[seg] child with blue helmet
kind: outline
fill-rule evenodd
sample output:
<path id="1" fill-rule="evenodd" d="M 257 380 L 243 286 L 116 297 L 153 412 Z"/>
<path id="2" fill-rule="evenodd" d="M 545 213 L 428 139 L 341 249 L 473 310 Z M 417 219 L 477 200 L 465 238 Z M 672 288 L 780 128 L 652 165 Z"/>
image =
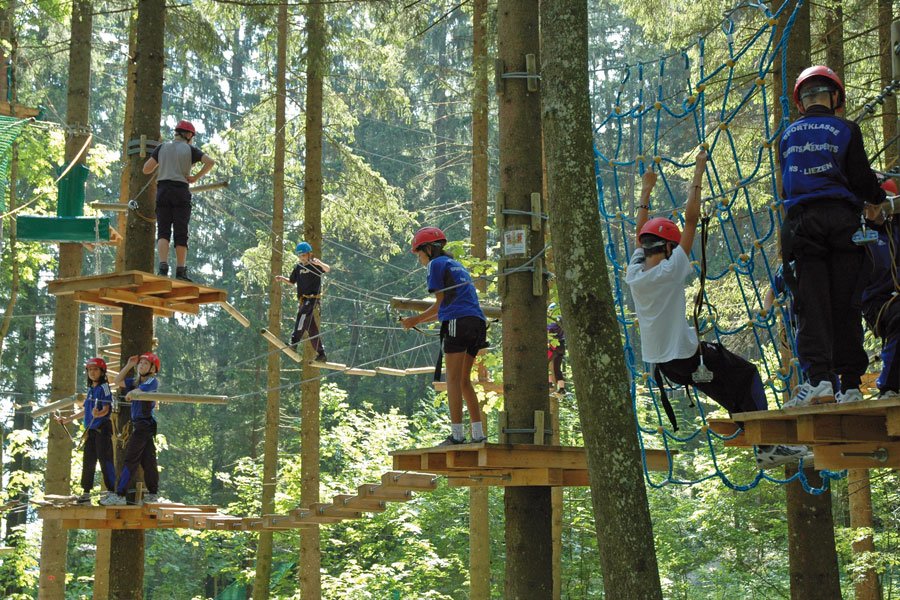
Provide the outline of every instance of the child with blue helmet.
<path id="1" fill-rule="evenodd" d="M 88 389 L 82 410 L 68 417 L 57 416 L 56 420 L 62 424 L 71 423 L 83 417 L 85 427 L 81 484 L 83 492 L 76 502 L 80 504 L 90 504 L 90 492 L 93 487 L 96 465 L 99 459 L 105 490 L 101 494 L 101 501 L 114 492 L 116 473 L 113 455 L 112 436 L 112 428 L 110 417 L 112 402 L 112 395 L 107 377 L 107 363 L 101 358 L 94 357 L 88 360 L 85 365 L 88 382 Z"/>
<path id="2" fill-rule="evenodd" d="M 321 300 L 322 276 L 330 271 L 330 266 L 313 255 L 313 246 L 305 241 L 301 241 L 295 248 L 299 261 L 292 271 L 289 278 L 280 275 L 276 276 L 276 280 L 286 284 L 296 285 L 299 303 L 297 315 L 291 339 L 291 345 L 296 346 L 302 340 L 304 333 L 308 335 L 311 344 L 316 353 L 315 362 L 328 362 L 316 319 L 315 310 Z"/>

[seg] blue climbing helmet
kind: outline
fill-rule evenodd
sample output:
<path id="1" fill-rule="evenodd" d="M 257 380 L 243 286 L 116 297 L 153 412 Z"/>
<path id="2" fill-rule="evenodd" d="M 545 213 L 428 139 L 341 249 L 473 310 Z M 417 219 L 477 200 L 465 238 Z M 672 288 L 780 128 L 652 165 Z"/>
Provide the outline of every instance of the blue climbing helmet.
<path id="1" fill-rule="evenodd" d="M 309 253 L 313 251 L 312 246 L 307 242 L 303 241 L 303 242 L 298 243 L 295 249 L 296 253 L 301 254 Z"/>
<path id="2" fill-rule="evenodd" d="M 548 317 L 554 319 L 561 319 L 561 312 L 557 302 L 553 302 L 548 305 L 547 312 Z"/>

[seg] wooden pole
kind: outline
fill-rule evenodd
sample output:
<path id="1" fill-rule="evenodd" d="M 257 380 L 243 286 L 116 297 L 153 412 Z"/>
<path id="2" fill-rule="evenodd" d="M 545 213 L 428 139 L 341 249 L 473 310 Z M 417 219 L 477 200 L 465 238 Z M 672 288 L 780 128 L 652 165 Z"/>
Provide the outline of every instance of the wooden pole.
<path id="1" fill-rule="evenodd" d="M 282 287 L 275 277 L 282 274 L 284 239 L 284 183 L 286 104 L 286 59 L 288 40 L 288 15 L 286 3 L 278 6 L 277 23 L 275 120 L 275 141 L 273 175 L 273 217 L 272 221 L 268 330 L 276 337 L 280 336 L 282 308 Z M 274 504 L 277 469 L 280 405 L 280 353 L 269 353 L 267 367 L 267 394 L 262 489 L 261 498 L 262 514 L 274 514 Z M 273 532 L 269 531 L 260 531 L 256 560 L 256 572 L 254 580 L 252 597 L 257 600 L 264 600 L 269 597 L 269 583 L 272 565 Z"/>
<path id="2" fill-rule="evenodd" d="M 848 474 L 848 485 L 847 490 L 850 508 L 850 525 L 852 529 L 866 528 L 870 530 L 873 526 L 873 514 L 871 496 L 871 486 L 868 469 L 849 469 Z M 856 576 L 854 582 L 855 600 L 881 600 L 882 595 L 878 577 L 874 569 L 870 569 Z M 855 556 L 864 553 L 870 553 L 875 551 L 874 537 L 871 531 L 865 535 L 855 534 L 852 549 Z"/>
<path id="3" fill-rule="evenodd" d="M 560 486 L 551 488 L 551 531 L 553 559 L 553 587 L 552 594 L 553 600 L 561 600 L 562 576 L 561 562 L 562 557 L 563 503 L 564 488 Z M 560 445 L 559 406 L 559 396 L 555 394 L 550 394 L 550 425 L 552 432 L 550 440 L 551 445 Z"/>

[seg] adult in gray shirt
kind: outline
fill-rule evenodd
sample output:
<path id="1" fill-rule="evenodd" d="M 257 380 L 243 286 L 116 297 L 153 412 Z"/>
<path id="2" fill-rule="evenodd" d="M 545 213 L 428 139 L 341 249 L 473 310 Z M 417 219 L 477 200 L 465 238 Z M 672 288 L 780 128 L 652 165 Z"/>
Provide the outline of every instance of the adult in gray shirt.
<path id="1" fill-rule="evenodd" d="M 143 173 L 148 175 L 158 168 L 157 181 L 156 211 L 158 235 L 157 243 L 160 260 L 158 274 L 164 276 L 168 276 L 169 270 L 168 260 L 170 240 L 174 229 L 176 261 L 176 278 L 188 281 L 186 265 L 188 228 L 191 212 L 191 196 L 189 185 L 194 183 L 210 171 L 214 163 L 213 159 L 191 144 L 196 132 L 192 123 L 182 119 L 175 127 L 173 140 L 161 144 L 155 148 L 151 156 L 143 166 Z M 195 175 L 191 175 L 192 165 L 198 162 L 202 162 L 202 167 Z"/>

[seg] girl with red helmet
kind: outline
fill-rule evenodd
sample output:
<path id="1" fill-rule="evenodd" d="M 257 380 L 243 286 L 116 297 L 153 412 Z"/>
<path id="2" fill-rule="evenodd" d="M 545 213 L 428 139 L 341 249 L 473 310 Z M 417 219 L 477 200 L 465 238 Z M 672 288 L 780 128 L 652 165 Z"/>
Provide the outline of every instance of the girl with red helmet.
<path id="1" fill-rule="evenodd" d="M 797 386 L 785 407 L 841 401 L 845 395 L 860 397 L 860 382 L 869 362 L 863 344 L 863 330 L 859 297 L 859 280 L 865 252 L 861 244 L 871 240 L 860 227 L 864 202 L 881 203 L 884 197 L 865 151 L 859 125 L 837 115 L 836 111 L 844 105 L 844 87 L 839 77 L 826 66 L 814 66 L 804 70 L 795 81 L 793 98 L 802 116 L 786 127 L 779 144 L 785 216 L 781 234 L 781 253 L 785 263 L 793 261 L 797 278 L 787 281 L 793 295 L 798 322 L 797 351 L 801 363 L 808 365 L 808 381 Z"/>
<path id="2" fill-rule="evenodd" d="M 451 419 L 451 433 L 441 445 L 461 444 L 465 442 L 462 405 L 464 399 L 468 409 L 471 423 L 472 443 L 485 441 L 483 422 L 477 396 L 471 381 L 471 370 L 479 350 L 488 346 L 486 339 L 486 319 L 480 307 L 476 289 L 467 269 L 443 249 L 447 241 L 446 235 L 437 227 L 424 227 L 415 233 L 412 244 L 412 252 L 417 255 L 420 264 L 428 267 L 427 285 L 430 293 L 434 293 L 436 300 L 430 307 L 418 315 L 403 319 L 402 324 L 405 330 L 436 319 L 441 322 L 441 340 L 442 352 L 446 357 L 448 401 Z"/>
<path id="3" fill-rule="evenodd" d="M 115 493 L 109 495 L 101 504 L 109 506 L 125 505 L 130 483 L 137 470 L 138 466 L 143 467 L 145 483 L 148 492 L 142 500 L 146 503 L 158 502 L 159 475 L 154 438 L 157 432 L 157 424 L 153 412 L 156 403 L 152 401 L 132 399 L 131 391 L 156 392 L 159 386 L 157 374 L 161 366 L 160 358 L 150 351 L 138 356 L 131 356 L 116 377 L 115 383 L 131 407 L 131 422 L 132 430 L 126 443 L 124 464 Z M 137 377 L 126 377 L 132 369 L 136 370 Z"/>
<path id="4" fill-rule="evenodd" d="M 101 492 L 101 501 L 114 492 L 116 477 L 112 441 L 112 426 L 110 420 L 110 414 L 112 403 L 112 396 L 107 377 L 107 366 L 103 358 L 92 358 L 85 362 L 88 389 L 82 410 L 68 417 L 57 416 L 56 420 L 62 424 L 71 423 L 83 417 L 85 427 L 81 484 L 83 493 L 78 497 L 77 504 L 91 504 L 90 493 L 93 487 L 96 465 L 99 460 L 105 491 Z"/>
<path id="5" fill-rule="evenodd" d="M 186 265 L 188 229 L 192 206 L 189 186 L 197 181 L 209 172 L 215 163 L 213 159 L 191 143 L 197 133 L 194 125 L 186 120 L 182 120 L 174 127 L 174 138 L 157 146 L 143 166 L 143 174 L 149 175 L 158 169 L 156 203 L 157 231 L 157 243 L 160 263 L 157 273 L 162 276 L 169 276 L 169 246 L 173 230 L 176 259 L 176 278 L 188 281 Z M 191 174 L 192 166 L 198 162 L 202 163 L 201 169 L 195 174 Z"/>
<path id="6" fill-rule="evenodd" d="M 661 390 L 664 407 L 675 425 L 673 412 L 664 393 L 662 375 L 677 384 L 694 386 L 733 414 L 767 409 L 767 404 L 762 381 L 755 366 L 717 343 L 700 343 L 696 331 L 686 323 L 685 280 L 694 273 L 688 253 L 692 247 L 700 214 L 700 192 L 707 156 L 702 149 L 697 156 L 690 192 L 685 207 L 683 233 L 671 220 L 659 217 L 649 220 L 649 199 L 657 177 L 650 169 L 644 174 L 637 223 L 636 247 L 626 272 L 626 283 L 630 286 L 640 330 L 641 350 L 643 361 L 654 366 L 654 377 Z M 766 468 L 795 461 L 810 455 L 806 447 L 760 446 L 757 450 L 757 466 Z M 701 366 L 711 372 L 711 378 L 704 377 Z"/>

